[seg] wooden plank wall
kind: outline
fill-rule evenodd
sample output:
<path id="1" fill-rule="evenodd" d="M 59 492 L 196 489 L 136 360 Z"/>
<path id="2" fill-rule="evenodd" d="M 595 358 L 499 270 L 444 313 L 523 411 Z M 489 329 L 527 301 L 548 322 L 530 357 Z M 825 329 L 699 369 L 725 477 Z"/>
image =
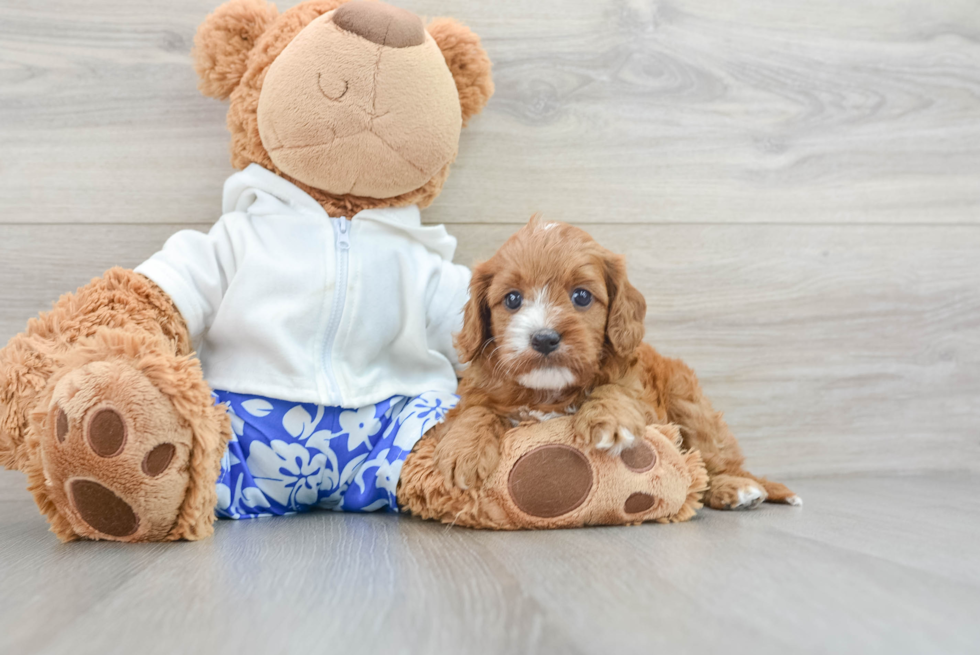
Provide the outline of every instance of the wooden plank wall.
<path id="1" fill-rule="evenodd" d="M 427 222 L 445 222 L 460 241 L 459 262 L 486 257 L 534 211 L 581 225 L 609 247 L 628 255 L 633 282 L 648 296 L 648 337 L 661 351 L 691 361 L 742 441 L 755 470 L 776 475 L 967 469 L 980 470 L 980 5 L 974 0 L 850 0 L 669 1 L 597 0 L 399 1 L 425 17 L 451 13 L 480 33 L 495 64 L 497 95 L 465 132 L 458 161 L 442 196 L 424 213 Z M 200 96 L 188 56 L 196 26 L 215 5 L 213 0 L 0 1 L 0 343 L 19 331 L 28 317 L 113 264 L 135 266 L 179 228 L 205 229 L 219 214 L 221 183 L 230 174 L 223 104 Z"/>

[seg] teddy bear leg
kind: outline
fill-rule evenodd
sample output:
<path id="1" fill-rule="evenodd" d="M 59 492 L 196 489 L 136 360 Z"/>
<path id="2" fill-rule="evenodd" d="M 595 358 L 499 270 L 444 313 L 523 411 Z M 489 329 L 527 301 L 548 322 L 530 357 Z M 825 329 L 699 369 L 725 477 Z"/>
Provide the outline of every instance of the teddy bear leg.
<path id="1" fill-rule="evenodd" d="M 507 432 L 501 443 L 500 465 L 478 488 L 464 490 L 445 480 L 433 463 L 434 439 L 422 439 L 404 466 L 398 499 L 403 508 L 419 516 L 468 527 L 498 529 L 531 529 L 562 528 L 589 525 L 627 525 L 649 521 L 670 522 L 689 520 L 701 506 L 700 498 L 707 485 L 707 474 L 698 452 L 682 453 L 678 447 L 680 437 L 675 426 L 650 426 L 632 447 L 615 456 L 578 443 L 570 419 L 554 419 L 539 424 L 525 425 Z"/>
<path id="2" fill-rule="evenodd" d="M 83 538 L 132 542 L 203 538 L 211 534 L 216 500 L 215 484 L 224 445 L 230 433 L 224 411 L 215 406 L 196 360 L 175 356 L 158 347 L 148 335 L 106 328 L 90 339 L 80 341 L 64 358 L 64 367 L 51 378 L 32 415 L 28 439 L 36 456 L 26 469 L 38 505 L 49 518 L 54 532 L 63 540 Z"/>

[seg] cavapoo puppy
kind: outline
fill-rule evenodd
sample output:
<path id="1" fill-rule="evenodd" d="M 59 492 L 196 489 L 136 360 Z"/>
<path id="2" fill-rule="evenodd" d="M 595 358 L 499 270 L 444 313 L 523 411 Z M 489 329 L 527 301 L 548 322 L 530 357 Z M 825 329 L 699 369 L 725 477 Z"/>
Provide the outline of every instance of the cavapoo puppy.
<path id="1" fill-rule="evenodd" d="M 491 259 L 474 268 L 462 329 L 455 338 L 460 361 L 469 363 L 459 386 L 460 402 L 437 429 L 436 463 L 447 480 L 464 489 L 477 486 L 498 466 L 498 441 L 506 431 L 523 422 L 573 414 L 574 429 L 581 442 L 616 454 L 629 447 L 648 424 L 673 423 L 680 427 L 684 448 L 700 450 L 711 479 L 705 503 L 715 509 L 747 509 L 766 501 L 799 505 L 801 499 L 783 485 L 757 477 L 743 469 L 744 458 L 735 437 L 704 395 L 693 371 L 680 360 L 663 357 L 643 341 L 646 299 L 628 282 L 624 257 L 609 252 L 581 229 L 562 223 L 544 221 L 537 216 L 510 238 Z"/>

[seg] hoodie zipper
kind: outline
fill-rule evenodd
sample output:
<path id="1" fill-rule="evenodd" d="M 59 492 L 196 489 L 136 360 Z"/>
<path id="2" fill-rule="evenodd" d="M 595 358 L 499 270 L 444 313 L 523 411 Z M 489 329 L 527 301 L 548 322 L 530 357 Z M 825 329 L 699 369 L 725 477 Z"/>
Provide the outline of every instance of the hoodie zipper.
<path id="1" fill-rule="evenodd" d="M 342 404 L 342 399 L 338 381 L 333 368 L 332 352 L 346 302 L 349 268 L 349 251 L 351 246 L 350 237 L 351 222 L 345 217 L 329 218 L 334 229 L 336 262 L 335 289 L 333 302 L 325 339 L 323 362 L 324 370 L 330 382 L 333 392 L 337 394 L 337 402 Z"/>

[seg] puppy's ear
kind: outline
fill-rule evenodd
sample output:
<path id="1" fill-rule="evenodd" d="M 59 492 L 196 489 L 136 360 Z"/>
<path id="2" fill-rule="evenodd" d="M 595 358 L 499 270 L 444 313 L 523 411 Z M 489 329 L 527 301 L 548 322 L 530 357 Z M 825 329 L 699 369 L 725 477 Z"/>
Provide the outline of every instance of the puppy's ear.
<path id="1" fill-rule="evenodd" d="M 246 69 L 248 55 L 257 40 L 278 16 L 277 8 L 263 0 L 229 0 L 209 15 L 199 27 L 195 36 L 192 54 L 195 68 L 200 78 L 199 88 L 204 95 L 225 100 L 237 86 Z"/>
<path id="2" fill-rule="evenodd" d="M 454 343 L 460 363 L 466 363 L 471 362 L 481 356 L 487 343 L 492 337 L 490 311 L 487 296 L 493 276 L 488 262 L 484 262 L 474 269 L 470 284 L 470 296 L 464 309 L 463 324 L 461 331 L 455 335 Z"/>
<path id="3" fill-rule="evenodd" d="M 457 87 L 461 108 L 463 127 L 467 124 L 469 118 L 481 112 L 494 92 L 494 87 L 491 75 L 491 62 L 477 35 L 464 25 L 451 18 L 437 18 L 428 25 L 427 29 L 440 48 Z"/>
<path id="4" fill-rule="evenodd" d="M 607 291 L 610 299 L 606 333 L 615 353 L 622 357 L 628 355 L 639 347 L 645 332 L 644 320 L 646 312 L 646 302 L 642 294 L 628 281 L 624 256 L 611 255 L 606 258 L 606 277 Z"/>

